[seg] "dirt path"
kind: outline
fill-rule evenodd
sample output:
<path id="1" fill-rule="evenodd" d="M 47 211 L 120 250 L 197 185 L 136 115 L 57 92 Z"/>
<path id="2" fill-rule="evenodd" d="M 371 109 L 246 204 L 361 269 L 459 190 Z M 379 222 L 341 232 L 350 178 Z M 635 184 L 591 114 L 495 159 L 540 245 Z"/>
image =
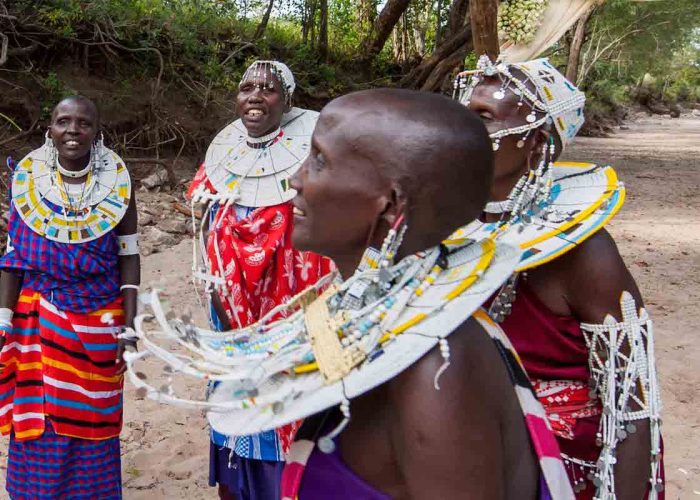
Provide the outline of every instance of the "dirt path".
<path id="1" fill-rule="evenodd" d="M 627 199 L 625 205 L 609 226 L 625 260 L 639 284 L 655 324 L 656 352 L 664 406 L 664 423 L 663 430 L 666 452 L 667 500 L 700 498 L 700 417 L 698 402 L 700 382 L 700 344 L 697 333 L 700 322 L 700 169 L 700 116 L 685 116 L 679 119 L 642 117 L 609 139 L 580 138 L 566 154 L 566 158 L 608 163 L 614 166 L 627 187 Z"/>
<path id="2" fill-rule="evenodd" d="M 700 210 L 700 117 L 688 117 L 674 120 L 655 117 L 639 119 L 610 139 L 581 139 L 564 155 L 568 159 L 614 164 L 628 188 L 627 203 L 610 227 L 632 272 L 639 282 L 656 325 L 657 354 L 665 407 L 664 435 L 666 447 L 667 498 L 671 500 L 700 498 L 700 418 L 697 401 L 700 378 L 700 343 L 693 337 L 700 320 Z M 127 385 L 123 454 L 124 498 L 151 500 L 170 498 L 216 499 L 215 490 L 207 486 L 208 460 L 208 441 L 205 420 L 198 414 L 137 399 L 132 386 Z M 195 300 L 188 278 L 191 256 L 189 242 L 184 240 L 179 245 L 144 259 L 144 283 L 155 284 L 168 291 L 172 309 L 183 312 Z M 4 440 L 0 454 L 5 455 L 6 445 Z"/>

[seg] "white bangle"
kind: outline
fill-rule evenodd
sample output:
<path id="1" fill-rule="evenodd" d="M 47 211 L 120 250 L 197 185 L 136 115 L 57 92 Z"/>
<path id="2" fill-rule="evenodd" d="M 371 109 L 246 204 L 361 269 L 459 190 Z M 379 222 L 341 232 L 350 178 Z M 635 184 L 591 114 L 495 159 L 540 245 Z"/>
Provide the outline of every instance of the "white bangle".
<path id="1" fill-rule="evenodd" d="M 140 288 L 139 285 L 129 284 L 124 284 L 120 286 L 120 291 L 122 291 L 126 289 L 133 289 L 137 291 L 139 291 Z"/>
<path id="2" fill-rule="evenodd" d="M 13 314 L 14 314 L 13 310 L 8 308 L 0 308 L 0 325 L 9 326 L 13 325 L 12 324 Z"/>

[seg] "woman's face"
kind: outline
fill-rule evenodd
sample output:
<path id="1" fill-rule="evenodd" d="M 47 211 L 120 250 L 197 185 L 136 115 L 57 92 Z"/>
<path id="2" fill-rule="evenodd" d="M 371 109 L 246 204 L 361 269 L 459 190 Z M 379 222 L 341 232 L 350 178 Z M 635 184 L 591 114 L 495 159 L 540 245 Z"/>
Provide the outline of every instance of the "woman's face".
<path id="1" fill-rule="evenodd" d="M 241 82 L 237 96 L 237 104 L 240 117 L 250 137 L 260 137 L 272 132 L 279 127 L 286 108 L 285 98 L 282 86 L 277 77 L 272 74 L 269 68 L 259 71 L 251 71 L 245 80 Z"/>
<path id="2" fill-rule="evenodd" d="M 527 101 L 522 101 L 510 88 L 502 92 L 502 83 L 499 77 L 483 77 L 474 90 L 468 105 L 469 109 L 480 116 L 490 134 L 503 130 L 528 124 L 527 117 L 533 110 Z M 500 139 L 499 148 L 495 152 L 495 179 L 523 175 L 528 168 L 533 152 L 539 154 L 538 148 L 542 144 L 534 130 L 529 133 L 527 138 L 523 140 L 525 133 L 506 136 Z M 493 95 L 503 95 L 503 99 L 498 99 Z M 544 115 L 537 113 L 536 117 L 539 119 Z"/>
<path id="3" fill-rule="evenodd" d="M 359 131 L 352 129 L 361 126 L 344 119 L 338 111 L 329 112 L 324 109 L 313 133 L 310 154 L 289 182 L 298 193 L 294 200 L 294 221 L 293 242 L 295 247 L 301 250 L 314 251 L 337 259 L 361 254 L 368 244 L 372 244 L 379 232 L 378 228 L 386 206 L 386 196 L 391 190 L 389 181 L 379 173 L 375 165 L 354 146 L 351 137 L 356 137 Z"/>
<path id="4" fill-rule="evenodd" d="M 49 130 L 49 134 L 52 139 L 57 150 L 59 159 L 68 163 L 88 157 L 98 131 L 98 120 L 94 107 L 90 106 L 87 101 L 76 99 L 66 99 L 58 104 L 53 113 Z"/>

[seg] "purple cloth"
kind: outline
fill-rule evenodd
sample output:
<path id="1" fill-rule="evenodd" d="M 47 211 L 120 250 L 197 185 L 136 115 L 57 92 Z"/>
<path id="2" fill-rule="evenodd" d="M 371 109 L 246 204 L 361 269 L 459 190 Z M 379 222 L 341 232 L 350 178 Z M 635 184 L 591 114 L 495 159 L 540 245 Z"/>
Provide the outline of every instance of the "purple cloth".
<path id="1" fill-rule="evenodd" d="M 281 461 L 270 461 L 242 458 L 237 455 L 229 448 L 210 443 L 210 463 L 209 482 L 210 486 L 223 485 L 231 493 L 241 500 L 280 500 L 280 489 L 281 477 L 285 462 Z"/>
<path id="2" fill-rule="evenodd" d="M 18 442 L 11 433 L 8 456 L 6 488 L 12 500 L 57 499 L 122 499 L 121 482 L 120 442 L 118 437 L 102 440 L 89 440 L 56 435 L 51 425 L 47 420 L 45 432 L 39 438 Z"/>
<path id="3" fill-rule="evenodd" d="M 333 453 L 325 454 L 315 447 L 307 463 L 299 490 L 298 500 L 326 500 L 331 498 L 335 500 L 390 500 L 391 497 L 374 489 L 353 472 L 343 461 L 337 444 Z"/>
<path id="4" fill-rule="evenodd" d="M 335 500 L 390 500 L 391 497 L 378 491 L 368 484 L 353 472 L 343 461 L 336 441 L 336 447 L 333 453 L 325 454 L 315 447 L 307 463 L 299 490 L 298 500 L 325 500 L 331 498 Z M 543 475 L 540 475 L 538 500 L 553 500 Z"/>
<path id="5" fill-rule="evenodd" d="M 539 491 L 538 500 L 553 500 L 545 479 L 544 475 L 540 473 L 540 486 Z"/>

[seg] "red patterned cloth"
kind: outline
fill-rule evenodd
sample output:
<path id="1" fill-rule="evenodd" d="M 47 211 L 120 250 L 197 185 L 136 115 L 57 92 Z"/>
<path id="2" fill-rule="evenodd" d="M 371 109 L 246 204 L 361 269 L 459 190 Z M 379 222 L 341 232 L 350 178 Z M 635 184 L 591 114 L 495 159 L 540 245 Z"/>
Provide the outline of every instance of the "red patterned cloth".
<path id="1" fill-rule="evenodd" d="M 310 252 L 301 252 L 292 247 L 291 238 L 293 227 L 292 205 L 288 202 L 283 204 L 257 208 L 247 217 L 239 220 L 232 206 L 217 209 L 210 228 L 207 243 L 207 256 L 212 267 L 211 272 L 225 279 L 228 295 L 221 298 L 233 327 L 245 326 L 257 320 L 271 309 L 287 300 L 333 270 L 335 266 L 330 259 Z M 210 191 L 215 192 L 208 180 L 202 166 L 193 181 L 188 192 L 189 197 L 203 181 Z"/>
<path id="2" fill-rule="evenodd" d="M 330 259 L 310 252 L 301 252 L 292 247 L 291 238 L 293 227 L 292 204 L 288 202 L 283 204 L 257 208 L 245 218 L 239 218 L 233 206 L 215 207 L 209 228 L 206 249 L 211 273 L 224 278 L 227 292 L 220 296 L 232 327 L 242 327 L 254 322 L 278 305 L 286 301 L 333 270 L 335 266 Z M 281 451 L 286 454 L 298 428 L 298 424 L 291 424 L 276 430 Z M 211 193 L 215 191 L 201 166 L 188 191 L 188 198 L 202 183 Z"/>
<path id="3" fill-rule="evenodd" d="M 575 436 L 574 429 L 578 420 L 583 418 L 601 415 L 601 408 L 597 398 L 591 398 L 589 394 L 590 390 L 589 386 L 579 381 L 567 380 L 533 380 L 533 387 L 537 396 L 544 408 L 553 431 L 558 436 L 565 439 L 573 440 Z"/>

